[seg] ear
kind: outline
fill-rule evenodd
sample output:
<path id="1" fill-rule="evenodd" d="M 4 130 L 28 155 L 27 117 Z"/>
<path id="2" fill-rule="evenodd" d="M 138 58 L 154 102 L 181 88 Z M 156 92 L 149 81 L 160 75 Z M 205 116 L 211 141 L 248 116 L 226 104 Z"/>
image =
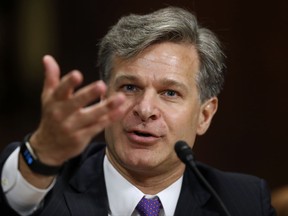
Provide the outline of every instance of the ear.
<path id="1" fill-rule="evenodd" d="M 198 122 L 197 133 L 198 135 L 202 135 L 206 132 L 209 127 L 213 117 L 217 110 L 218 106 L 218 98 L 216 97 L 214 97 L 209 99 L 202 104 L 200 108 L 200 112 Z"/>

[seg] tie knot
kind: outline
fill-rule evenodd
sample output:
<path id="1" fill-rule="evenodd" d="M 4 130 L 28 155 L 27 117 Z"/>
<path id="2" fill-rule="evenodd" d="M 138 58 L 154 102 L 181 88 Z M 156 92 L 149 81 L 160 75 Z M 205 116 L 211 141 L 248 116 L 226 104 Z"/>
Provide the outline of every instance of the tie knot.
<path id="1" fill-rule="evenodd" d="M 146 199 L 148 198 L 143 197 L 138 204 L 136 208 L 140 215 L 143 216 L 158 216 L 160 211 L 160 209 L 162 206 L 162 205 L 158 197 L 155 197 L 151 199 Z"/>

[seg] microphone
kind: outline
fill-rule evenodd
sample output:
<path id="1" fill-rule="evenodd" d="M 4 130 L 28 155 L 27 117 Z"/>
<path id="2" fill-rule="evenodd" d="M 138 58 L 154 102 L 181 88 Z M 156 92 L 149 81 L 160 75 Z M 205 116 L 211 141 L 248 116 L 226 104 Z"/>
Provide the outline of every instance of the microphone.
<path id="1" fill-rule="evenodd" d="M 231 216 L 231 215 L 224 203 L 217 193 L 214 189 L 204 177 L 199 170 L 195 162 L 192 150 L 185 141 L 177 141 L 174 147 L 177 155 L 181 161 L 189 167 L 195 174 L 199 179 L 201 183 L 203 183 L 205 187 L 206 187 L 216 200 L 225 214 L 227 216 Z"/>

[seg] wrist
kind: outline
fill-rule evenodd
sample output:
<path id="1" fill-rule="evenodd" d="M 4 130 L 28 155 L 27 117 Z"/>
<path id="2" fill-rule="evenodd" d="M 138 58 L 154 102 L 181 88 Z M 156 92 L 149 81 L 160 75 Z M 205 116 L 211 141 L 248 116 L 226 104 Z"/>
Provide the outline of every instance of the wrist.
<path id="1" fill-rule="evenodd" d="M 50 176 L 57 175 L 60 171 L 62 167 L 62 165 L 50 165 L 46 163 L 41 160 L 40 159 L 37 154 L 31 146 L 29 142 L 30 135 L 27 135 L 21 145 L 20 150 L 20 154 L 22 155 L 23 159 L 28 167 L 35 173 L 43 175 Z"/>
<path id="2" fill-rule="evenodd" d="M 61 153 L 61 149 L 58 149 L 52 144 L 53 140 L 52 141 L 46 136 L 41 133 L 42 132 L 35 131 L 35 133 L 28 138 L 29 143 L 35 154 L 38 159 L 43 163 L 53 166 L 62 166 L 67 160 L 66 155 Z"/>

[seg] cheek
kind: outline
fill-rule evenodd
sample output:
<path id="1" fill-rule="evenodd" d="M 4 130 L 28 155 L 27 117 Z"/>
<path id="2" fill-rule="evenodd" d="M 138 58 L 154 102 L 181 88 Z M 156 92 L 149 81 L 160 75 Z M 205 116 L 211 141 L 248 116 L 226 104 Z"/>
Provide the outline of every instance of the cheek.
<path id="1" fill-rule="evenodd" d="M 114 159 L 119 160 L 119 158 L 123 158 L 123 153 L 125 156 L 125 149 L 128 149 L 125 147 L 125 143 L 126 143 L 123 137 L 123 133 L 119 124 L 113 124 L 115 125 L 108 127 L 110 128 L 105 129 L 105 140 L 107 144 L 107 146 L 111 155 Z"/>
<path id="2" fill-rule="evenodd" d="M 177 137 L 179 139 L 193 140 L 196 134 L 196 130 L 198 125 L 198 121 L 199 113 L 198 109 L 188 110 L 183 109 L 179 109 L 179 110 L 172 111 L 171 113 L 165 116 L 165 120 L 169 128 L 169 130 L 172 134 L 172 135 Z"/>
<path id="3" fill-rule="evenodd" d="M 123 130 L 121 126 L 120 120 L 119 122 L 114 123 L 110 126 L 106 128 L 104 132 L 105 132 L 105 140 L 108 146 L 109 145 L 110 147 L 114 146 L 116 141 L 120 139 L 120 135 Z"/>
<path id="4" fill-rule="evenodd" d="M 107 128 L 106 128 L 104 132 L 105 140 L 108 147 L 111 147 L 113 145 L 114 141 L 113 136 L 114 138 L 113 134 L 112 129 L 111 127 Z"/>
<path id="5" fill-rule="evenodd" d="M 129 97 L 129 99 L 128 97 L 123 105 L 122 105 L 124 110 L 126 110 L 126 112 L 120 120 L 115 122 L 111 125 L 105 129 L 105 137 L 107 142 L 111 140 L 112 140 L 112 144 L 113 143 L 121 138 L 121 135 L 123 135 L 125 128 L 135 122 L 135 118 L 133 116 L 133 108 L 135 105 L 135 100 L 134 102 L 133 98 Z"/>
<path id="6" fill-rule="evenodd" d="M 131 112 L 128 111 L 121 120 L 115 122 L 111 125 L 105 129 L 105 138 L 107 145 L 109 145 L 110 148 L 116 149 L 116 148 L 121 150 L 123 144 L 124 145 L 126 143 L 125 132 L 125 128 L 130 125 L 128 124 L 134 121 L 133 120 Z"/>

